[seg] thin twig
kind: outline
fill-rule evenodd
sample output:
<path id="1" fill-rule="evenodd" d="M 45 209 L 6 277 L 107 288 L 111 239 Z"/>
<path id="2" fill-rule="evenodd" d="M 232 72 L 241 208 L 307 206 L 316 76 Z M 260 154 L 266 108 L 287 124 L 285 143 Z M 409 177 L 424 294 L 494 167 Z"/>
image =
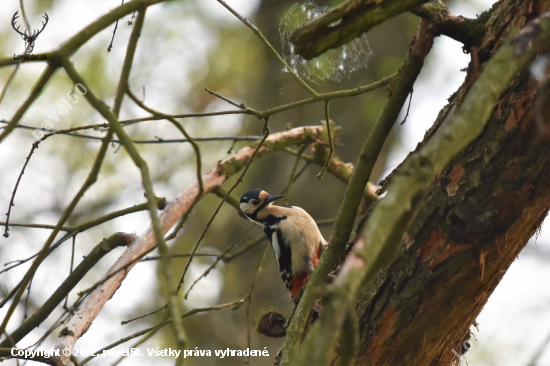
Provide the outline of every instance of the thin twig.
<path id="1" fill-rule="evenodd" d="M 96 129 L 108 127 L 108 124 L 96 124 L 92 125 L 71 128 L 69 129 L 59 130 L 23 125 L 18 125 L 14 128 L 32 130 L 38 130 L 48 132 L 50 134 L 43 136 L 47 138 L 54 135 L 61 135 L 92 140 L 102 140 L 102 137 L 96 136 L 73 133 L 73 131 L 92 129 Z M 247 136 L 242 136 L 198 137 L 194 137 L 193 140 L 197 142 L 228 141 L 238 142 L 239 141 L 252 141 L 261 139 L 262 135 L 251 135 Z M 160 139 L 159 138 L 152 140 L 137 140 L 133 139 L 131 143 L 138 144 L 159 144 L 182 143 L 191 142 L 187 139 Z M 116 139 L 111 139 L 110 143 L 115 143 L 120 144 L 120 140 Z M 0 123 L 7 124 L 7 121 L 0 121 Z M 132 125 L 130 123 L 123 125 L 126 126 Z"/>
<path id="2" fill-rule="evenodd" d="M 345 163 L 337 157 L 333 157 L 329 163 L 328 172 L 334 175 L 338 179 L 346 184 L 349 184 L 355 166 L 351 163 Z M 378 200 L 378 196 L 374 193 L 376 189 L 372 183 L 368 182 L 364 190 L 363 195 L 367 202 L 368 203 L 374 202 Z M 315 156 L 307 154 L 302 154 L 302 158 L 308 163 L 314 163 L 323 166 L 325 162 L 322 154 L 316 154 Z M 293 155 L 297 155 L 297 151 L 288 147 L 283 150 Z"/>
<path id="3" fill-rule="evenodd" d="M 199 253 L 195 253 L 196 258 L 197 257 L 216 257 L 220 255 L 220 251 L 206 251 Z M 140 262 L 140 263 L 145 262 L 158 260 L 162 257 L 158 256 L 148 256 L 150 257 L 143 258 Z M 191 256 L 191 253 L 182 254 L 172 253 L 171 252 L 171 257 L 174 258 L 182 258 Z"/>
<path id="4" fill-rule="evenodd" d="M 11 211 L 11 209 L 14 205 L 14 201 L 17 190 L 18 187 L 25 170 L 29 162 L 32 155 L 38 146 L 39 142 L 33 143 L 32 147 L 29 153 L 26 158 L 26 160 L 21 171 L 19 175 L 12 193 L 7 213 L 6 214 L 5 230 L 3 236 L 7 238 L 9 237 L 9 222 Z"/>
<path id="5" fill-rule="evenodd" d="M 255 247 L 265 240 L 267 240 L 267 237 L 262 232 L 262 234 L 244 244 L 237 250 L 233 253 L 230 253 L 226 255 L 223 259 L 224 263 L 228 263 L 238 257 L 242 255 Z"/>
<path id="6" fill-rule="evenodd" d="M 331 132 L 329 116 L 329 100 L 325 101 L 325 114 L 328 136 L 329 148 L 329 152 L 324 165 L 321 171 L 317 176 L 318 179 L 322 179 L 324 174 L 328 168 L 334 149 L 334 144 L 332 139 Z"/>
<path id="7" fill-rule="evenodd" d="M 114 39 L 118 25 L 119 19 L 117 19 L 113 32 L 112 38 L 107 50 L 109 53 L 111 50 L 113 45 Z M 124 4 L 124 0 L 122 0 L 121 6 L 122 5 Z"/>
<path id="8" fill-rule="evenodd" d="M 410 96 L 408 105 L 407 109 L 406 114 L 403 120 L 400 124 L 401 125 L 403 125 L 406 121 L 409 114 L 410 109 L 411 105 L 411 103 L 413 95 L 414 89 L 411 88 Z"/>
<path id="9" fill-rule="evenodd" d="M 205 92 L 206 91 L 210 94 L 215 96 L 225 101 L 230 104 L 231 104 L 241 109 L 246 110 L 247 108 L 245 104 L 246 103 L 242 103 L 238 104 L 235 102 L 223 96 L 222 95 L 207 88 L 205 88 Z"/>
<path id="10" fill-rule="evenodd" d="M 302 175 L 310 164 L 310 162 L 306 161 L 302 168 L 294 175 L 294 182 Z"/>
<path id="11" fill-rule="evenodd" d="M 228 250 L 234 247 L 234 245 L 232 245 L 222 253 L 218 252 L 214 253 L 195 253 L 195 256 L 212 256 L 216 257 L 214 264 L 209 267 L 193 284 L 188 290 L 184 297 L 187 298 L 187 296 L 192 287 L 203 277 L 205 277 L 211 269 L 213 269 L 220 259 L 225 259 L 225 255 L 227 254 Z M 124 321 L 121 322 L 121 325 L 125 325 L 136 320 L 142 319 L 148 316 L 159 312 L 162 310 L 166 309 L 167 305 L 166 303 L 165 305 L 158 309 L 150 312 L 141 316 Z M 161 259 L 160 255 L 153 257 L 149 257 L 145 258 L 140 261 L 141 262 L 156 260 Z M 171 254 L 171 258 L 189 257 L 193 254 Z M 238 239 L 235 243 L 238 243 Z M 247 230 L 243 235 L 246 234 Z"/>
<path id="12" fill-rule="evenodd" d="M 290 173 L 288 182 L 286 186 L 283 190 L 281 194 L 285 195 L 284 205 L 288 205 L 288 204 L 290 197 L 290 191 L 293 184 L 296 180 L 297 176 L 295 176 L 296 171 L 300 161 L 301 161 L 301 157 L 303 153 L 307 148 L 310 145 L 306 144 L 305 144 L 299 148 L 296 158 Z M 307 166 L 307 162 L 305 165 Z"/>
<path id="13" fill-rule="evenodd" d="M 152 337 L 157 333 L 160 328 L 160 327 L 157 328 L 152 330 L 131 346 L 130 349 L 135 349 Z M 119 364 L 127 356 L 123 354 L 118 360 L 114 362 L 111 366 L 115 366 Z"/>
<path id="14" fill-rule="evenodd" d="M 250 313 L 250 309 L 253 297 L 254 292 L 259 275 L 262 269 L 262 264 L 265 258 L 267 251 L 268 246 L 265 246 L 257 266 L 256 273 L 253 281 L 250 285 L 250 290 L 248 295 L 246 298 L 247 305 L 245 313 L 246 317 L 247 337 L 247 343 L 248 349 L 252 349 L 251 344 L 250 325 L 249 323 Z M 245 364 L 250 365 L 250 353 Z"/>
<path id="15" fill-rule="evenodd" d="M 23 321 L 27 319 L 28 315 L 27 311 L 28 309 L 28 301 L 30 294 L 32 284 L 32 280 L 31 280 L 27 288 L 27 294 L 25 299 L 24 308 L 24 312 Z"/>
<path id="16" fill-rule="evenodd" d="M 13 223 L 12 223 L 7 224 L 11 227 L 24 227 L 29 228 L 48 229 L 55 229 L 56 225 L 38 224 L 33 224 Z M 60 227 L 60 231 L 73 231 L 74 229 L 75 228 L 69 226 L 65 226 L 61 228 Z M 0 226 L 2 226 L 6 225 L 6 222 L 0 221 Z M 7 262 L 6 265 L 8 264 Z"/>
<path id="17" fill-rule="evenodd" d="M 74 263 L 75 246 L 76 242 L 76 234 L 74 235 L 72 239 L 71 258 L 70 267 L 70 271 L 69 276 L 73 273 Z M 66 295 L 65 300 L 63 307 L 65 309 L 67 309 L 68 300 L 69 294 Z"/>
<path id="18" fill-rule="evenodd" d="M 141 316 L 136 317 L 125 321 L 121 321 L 121 325 L 125 325 L 131 322 L 142 319 L 146 317 L 157 313 L 167 308 L 167 304 L 165 304 L 165 305 L 158 309 L 147 313 Z"/>

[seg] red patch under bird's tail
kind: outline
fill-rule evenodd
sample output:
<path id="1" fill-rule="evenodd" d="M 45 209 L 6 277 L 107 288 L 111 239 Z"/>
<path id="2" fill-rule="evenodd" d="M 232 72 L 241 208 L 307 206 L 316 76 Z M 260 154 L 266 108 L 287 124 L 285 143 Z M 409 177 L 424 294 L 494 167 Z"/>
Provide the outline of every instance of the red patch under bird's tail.
<path id="1" fill-rule="evenodd" d="M 309 279 L 309 275 L 304 274 L 302 275 L 298 275 L 293 277 L 292 280 L 292 284 L 291 297 L 294 298 L 298 293 L 302 287 L 307 281 Z"/>

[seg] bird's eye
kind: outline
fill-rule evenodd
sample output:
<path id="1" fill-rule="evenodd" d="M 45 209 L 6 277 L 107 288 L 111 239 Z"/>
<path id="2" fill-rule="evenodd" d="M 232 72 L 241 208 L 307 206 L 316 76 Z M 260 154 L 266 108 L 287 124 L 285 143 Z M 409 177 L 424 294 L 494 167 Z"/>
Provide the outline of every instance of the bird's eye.
<path id="1" fill-rule="evenodd" d="M 254 199 L 250 201 L 252 202 L 251 203 L 255 205 L 259 203 L 259 200 Z"/>

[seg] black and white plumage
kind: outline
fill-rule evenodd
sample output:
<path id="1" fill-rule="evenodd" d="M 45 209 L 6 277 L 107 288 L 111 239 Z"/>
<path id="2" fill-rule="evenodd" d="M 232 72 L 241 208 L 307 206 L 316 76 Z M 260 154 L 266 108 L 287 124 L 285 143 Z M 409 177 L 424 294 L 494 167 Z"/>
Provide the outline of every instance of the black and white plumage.
<path id="1" fill-rule="evenodd" d="M 272 205 L 273 202 L 284 197 L 283 195 L 271 195 L 260 189 L 254 189 L 247 192 L 241 197 L 240 204 L 241 209 L 251 221 L 261 226 L 272 246 L 281 276 L 292 297 L 296 295 L 316 267 L 322 252 L 327 243 L 322 236 L 313 218 L 302 208 L 294 206 L 286 207 Z"/>

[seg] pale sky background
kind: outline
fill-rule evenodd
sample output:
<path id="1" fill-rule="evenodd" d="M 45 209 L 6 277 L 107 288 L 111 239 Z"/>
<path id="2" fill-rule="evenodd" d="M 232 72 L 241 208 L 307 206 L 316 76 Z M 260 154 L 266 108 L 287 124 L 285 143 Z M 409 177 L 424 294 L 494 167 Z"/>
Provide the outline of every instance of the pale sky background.
<path id="1" fill-rule="evenodd" d="M 478 318 L 479 332 L 473 329 L 476 338 L 466 356 L 469 366 L 495 365 L 524 366 L 550 332 L 550 224 L 542 229 L 537 241 L 533 240 L 508 271 Z M 432 67 L 423 73 L 416 84 L 409 117 L 404 125 L 395 127 L 401 146 L 388 160 L 387 171 L 391 171 L 422 138 L 449 97 L 463 81 L 465 73 L 458 71 L 469 63 L 469 55 L 463 54 L 460 44 L 445 37 L 438 37 L 426 63 L 437 65 L 437 74 Z M 170 31 L 182 33 L 181 41 L 169 47 L 180 47 L 178 59 L 160 57 L 156 75 L 147 75 L 148 80 L 158 80 L 156 84 L 148 82 L 147 101 L 151 107 L 166 111 L 182 112 L 177 100 L 154 98 L 169 95 L 172 87 L 180 92 L 191 86 L 186 79 L 195 72 L 199 72 L 216 40 L 207 28 L 190 16 L 180 24 L 169 23 Z M 104 330 L 112 327 L 116 312 L 132 309 L 132 304 L 146 301 L 155 291 L 157 273 L 153 265 L 132 271 L 89 330 L 78 342 L 76 347 L 85 347 L 95 350 L 118 339 L 119 333 L 110 334 Z M 81 177 L 75 177 L 73 191 L 61 194 L 55 192 L 56 177 L 65 175 L 63 163 L 44 154 L 37 154 L 33 159 L 33 169 L 28 169 L 18 191 L 29 193 L 19 200 L 12 221 L 19 222 L 17 212 L 50 208 L 56 200 L 64 202 L 78 187 Z M 118 5 L 116 1 L 78 1 L 64 2 L 49 12 L 48 37 L 40 38 L 35 47 L 34 55 L 53 49 L 101 15 Z M 23 162 L 26 155 L 18 149 L 18 142 L 29 135 L 30 131 L 18 130 L 0 145 L 0 205 L 1 213 L 7 207 L 16 175 L 21 166 L 13 161 Z M 1 263 L 31 255 L 42 245 L 49 232 L 41 230 L 26 232 L 12 230 L 8 248 L 3 237 L 0 242 L 3 247 Z M 189 299 L 190 304 L 197 306 L 216 304 L 223 279 L 219 267 L 200 283 Z M 138 171 L 131 165 L 117 175 L 117 184 L 126 188 L 119 203 L 140 192 Z M 117 231 L 140 233 L 149 222 L 148 213 L 139 213 L 113 220 Z M 113 60 L 110 77 L 116 77 L 127 48 L 119 46 L 131 31 L 130 27 L 120 26 L 117 35 L 119 47 L 114 47 L 110 55 Z M 490 7 L 493 1 L 481 0 L 456 4 L 451 7 L 452 13 L 472 17 Z M 193 175 L 181 170 L 172 179 L 179 184 L 155 188 L 159 196 L 173 197 L 179 193 L 175 187 L 184 187 L 194 181 Z M 214 0 L 203 0 L 200 4 L 206 13 L 220 22 L 239 22 Z M 212 134 L 238 132 L 243 122 L 240 116 L 225 116 L 223 125 L 208 124 Z M 49 114 L 60 101 L 61 96 L 45 93 L 32 107 L 32 113 Z M 28 92 L 24 92 L 7 97 L 0 107 L 0 118 L 9 119 Z M 0 28 L 10 27 L 11 16 L 19 7 L 19 0 L 1 0 Z M 160 32 L 165 30 L 162 6 L 153 6 L 147 13 L 147 26 Z M 258 7 L 258 0 L 226 0 L 246 18 Z M 10 290 L 20 279 L 28 268 L 24 266 L 0 276 L 0 283 Z M 26 79 L 35 80 L 44 68 L 40 63 L 23 65 Z M 109 27 L 92 39 L 88 47 L 109 42 L 113 28 Z M 113 182 L 103 182 L 93 187 L 83 202 L 96 198 Z M 66 276 L 66 269 L 49 266 L 42 275 L 58 278 Z M 23 340 L 20 344 L 32 344 L 42 334 L 43 329 L 38 328 Z M 106 257 L 100 270 L 105 271 L 122 250 L 118 249 Z M 6 49 L 19 49 L 23 44 L 18 37 L 10 37 Z M 33 287 L 33 295 L 37 301 L 46 300 L 49 294 Z M 46 213 L 34 222 L 54 223 L 59 219 Z M 217 155 L 205 156 L 203 166 L 209 167 L 215 164 Z M 550 365 L 550 348 L 546 349 L 539 365 Z M 95 280 L 89 277 L 75 289 L 79 291 L 90 286 Z M 192 278 L 203 272 L 204 265 L 192 265 Z M 129 324 L 124 330 L 127 334 L 141 329 L 142 325 Z M 89 365 L 107 365 L 115 361 L 97 359 Z M 142 360 L 130 359 L 123 364 L 147 364 L 146 357 Z M 172 360 L 155 359 L 155 365 L 173 364 Z M 142 37 L 144 41 L 154 48 L 154 37 Z M 49 338 L 43 345 L 44 350 L 52 347 L 54 342 Z M 169 51 L 159 47 L 154 49 L 158 56 Z M 132 81 L 138 86 L 141 75 L 132 75 Z M 23 315 L 18 309 L 12 319 L 21 319 Z M 76 63 L 86 63 L 77 55 L 72 59 Z M 81 233 L 78 240 L 86 240 L 88 233 Z M 8 330 L 12 332 L 17 322 L 12 321 Z M 7 306 L 0 310 L 0 318 L 5 314 Z M 153 339 L 146 347 L 153 347 L 157 345 Z M 175 86 L 171 79 L 184 80 Z M 133 111 L 123 109 L 123 113 L 132 115 Z M 144 158 L 155 161 L 156 157 L 151 155 Z M 166 69 L 174 70 L 170 76 L 165 73 Z M 26 2 L 27 8 L 32 8 L 33 2 Z M 61 128 L 64 123 L 62 119 L 56 128 Z M 38 24 L 38 19 L 33 19 L 31 25 Z M 84 107 L 86 102 L 81 100 L 78 105 Z M 66 260 L 60 252 L 54 254 Z M 219 104 L 212 109 L 225 107 Z"/>

